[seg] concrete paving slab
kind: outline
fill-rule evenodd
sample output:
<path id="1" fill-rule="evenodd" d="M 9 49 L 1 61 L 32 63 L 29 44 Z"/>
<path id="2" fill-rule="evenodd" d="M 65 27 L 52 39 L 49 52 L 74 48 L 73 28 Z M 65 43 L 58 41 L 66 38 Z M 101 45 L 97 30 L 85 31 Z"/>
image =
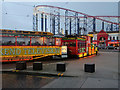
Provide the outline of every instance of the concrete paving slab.
<path id="1" fill-rule="evenodd" d="M 118 88 L 118 80 L 107 79 L 99 78 L 88 78 L 85 82 L 81 88 Z"/>
<path id="2" fill-rule="evenodd" d="M 85 82 L 86 78 L 76 77 L 61 77 L 59 78 L 44 86 L 41 88 L 80 88 L 83 84 Z"/>
<path id="3" fill-rule="evenodd" d="M 71 75 L 78 76 L 82 78 L 89 78 L 86 81 L 82 79 L 80 79 L 84 81 L 81 81 L 79 79 L 75 80 L 76 79 L 72 80 L 67 80 L 67 78 L 65 77 L 61 79 L 58 79 L 52 82 L 44 87 L 42 88 L 82 88 L 80 87 L 85 88 L 118 88 L 118 53 L 116 52 L 107 52 L 103 53 L 105 52 L 100 52 L 100 55 L 98 56 L 93 57 L 95 56 L 90 57 L 92 56 L 83 59 L 79 59 L 71 61 L 64 61 L 70 64 L 67 65 L 67 71 L 63 73 L 65 74 L 63 75 Z M 86 63 L 95 63 L 96 67 L 96 72 L 94 73 L 88 73 L 84 72 L 84 64 Z M 76 85 L 73 84 L 76 83 Z M 70 84 L 71 82 L 71 86 Z M 78 84 L 79 82 L 79 86 Z"/>

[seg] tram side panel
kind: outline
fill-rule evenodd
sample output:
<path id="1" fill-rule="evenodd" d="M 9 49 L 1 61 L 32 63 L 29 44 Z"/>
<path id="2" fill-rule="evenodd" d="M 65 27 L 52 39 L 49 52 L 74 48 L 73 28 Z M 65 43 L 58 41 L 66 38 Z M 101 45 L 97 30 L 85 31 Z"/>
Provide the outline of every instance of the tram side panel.
<path id="1" fill-rule="evenodd" d="M 7 62 L 18 61 L 29 60 L 33 60 L 33 58 L 31 57 L 35 56 L 39 56 L 44 55 L 42 56 L 46 55 L 44 56 L 60 55 L 62 54 L 62 48 L 59 46 L 2 46 L 0 49 L 0 51 L 1 55 L 0 55 L 2 58 L 2 62 Z"/>

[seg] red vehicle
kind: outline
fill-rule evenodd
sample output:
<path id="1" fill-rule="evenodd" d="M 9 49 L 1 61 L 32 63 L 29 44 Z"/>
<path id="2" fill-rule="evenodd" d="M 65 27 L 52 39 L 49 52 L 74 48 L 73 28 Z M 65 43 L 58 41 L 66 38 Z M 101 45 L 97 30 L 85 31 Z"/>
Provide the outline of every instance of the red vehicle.
<path id="1" fill-rule="evenodd" d="M 79 57 L 77 58 L 81 57 L 85 57 L 84 56 L 95 54 L 93 53 L 95 52 L 92 46 L 91 45 L 91 37 L 89 36 L 65 36 L 67 37 L 63 37 L 62 40 L 62 45 L 67 46 L 68 50 L 68 57 Z"/>

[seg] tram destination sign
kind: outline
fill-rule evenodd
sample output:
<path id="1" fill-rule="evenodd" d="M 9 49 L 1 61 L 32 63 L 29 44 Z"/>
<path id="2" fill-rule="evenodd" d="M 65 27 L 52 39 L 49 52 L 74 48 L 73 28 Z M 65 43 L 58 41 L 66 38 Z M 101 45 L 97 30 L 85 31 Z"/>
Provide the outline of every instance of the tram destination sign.
<path id="1" fill-rule="evenodd" d="M 0 48 L 0 54 L 2 57 L 15 56 L 32 56 L 47 55 L 61 55 L 61 47 L 57 46 L 31 46 L 33 47 L 27 46 L 22 47 L 24 46 L 2 46 L 4 47 Z"/>

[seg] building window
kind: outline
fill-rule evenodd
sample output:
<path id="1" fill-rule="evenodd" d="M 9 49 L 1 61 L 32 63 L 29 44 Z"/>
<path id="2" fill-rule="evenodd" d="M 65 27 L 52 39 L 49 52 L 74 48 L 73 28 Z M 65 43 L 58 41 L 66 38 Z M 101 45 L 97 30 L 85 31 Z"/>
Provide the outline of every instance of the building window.
<path id="1" fill-rule="evenodd" d="M 117 40 L 119 40 L 118 36 L 117 35 Z"/>
<path id="2" fill-rule="evenodd" d="M 113 37 L 113 40 L 115 40 L 115 37 Z"/>
<path id="3" fill-rule="evenodd" d="M 111 36 L 110 39 L 111 41 Z"/>

